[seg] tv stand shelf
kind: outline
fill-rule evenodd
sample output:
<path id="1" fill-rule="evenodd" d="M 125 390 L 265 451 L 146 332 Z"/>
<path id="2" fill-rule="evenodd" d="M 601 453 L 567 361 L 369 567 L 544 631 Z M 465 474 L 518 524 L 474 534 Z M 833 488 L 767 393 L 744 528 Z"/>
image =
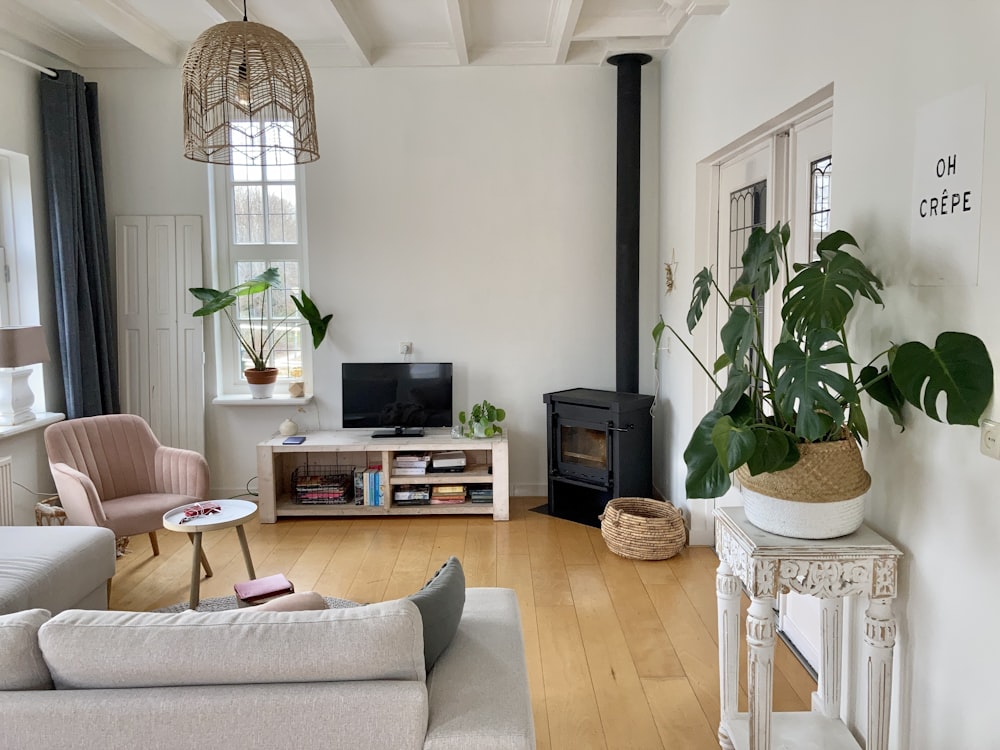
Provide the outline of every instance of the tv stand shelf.
<path id="1" fill-rule="evenodd" d="M 273 523 L 280 517 L 309 516 L 351 516 L 491 514 L 496 521 L 509 519 L 509 462 L 506 436 L 488 439 L 452 438 L 449 431 L 428 430 L 424 437 L 372 437 L 370 429 L 324 431 L 307 433 L 305 442 L 299 445 L 283 445 L 281 437 L 259 443 L 257 447 L 259 516 L 262 523 Z M 358 467 L 364 468 L 376 464 L 383 468 L 383 494 L 386 504 L 379 506 L 344 504 L 300 504 L 292 501 L 291 480 L 293 471 L 300 466 L 336 466 L 348 471 Z M 493 502 L 432 505 L 397 505 L 392 502 L 393 488 L 405 485 L 432 485 L 436 484 L 493 485 Z M 467 462 L 465 471 L 402 476 L 392 474 L 393 456 L 401 452 L 434 452 L 464 450 Z"/>

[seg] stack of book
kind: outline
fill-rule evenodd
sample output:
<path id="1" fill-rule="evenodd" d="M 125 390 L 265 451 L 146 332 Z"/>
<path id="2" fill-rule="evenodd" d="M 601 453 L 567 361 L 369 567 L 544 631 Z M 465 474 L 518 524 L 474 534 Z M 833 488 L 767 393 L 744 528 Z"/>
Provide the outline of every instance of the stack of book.
<path id="1" fill-rule="evenodd" d="M 437 472 L 461 472 L 465 470 L 466 464 L 466 457 L 464 451 L 445 451 L 432 454 L 431 460 L 431 470 Z"/>
<path id="2" fill-rule="evenodd" d="M 396 489 L 393 495 L 392 501 L 394 505 L 406 506 L 423 505 L 429 504 L 431 499 L 431 489 L 429 485 L 412 485 L 401 489 Z"/>
<path id="3" fill-rule="evenodd" d="M 464 485 L 435 485 L 432 490 L 430 504 L 460 504 L 466 501 L 466 489 Z"/>
<path id="4" fill-rule="evenodd" d="M 430 458 L 430 454 L 396 454 L 393 459 L 393 475 L 422 475 L 426 473 Z"/>
<path id="5" fill-rule="evenodd" d="M 475 486 L 470 488 L 469 493 L 469 498 L 472 503 L 480 503 L 489 504 L 493 502 L 493 490 L 492 486 Z"/>
<path id="6" fill-rule="evenodd" d="M 382 465 L 373 465 L 364 470 L 356 469 L 354 478 L 355 490 L 355 505 L 374 506 L 384 506 L 384 490 Z"/>

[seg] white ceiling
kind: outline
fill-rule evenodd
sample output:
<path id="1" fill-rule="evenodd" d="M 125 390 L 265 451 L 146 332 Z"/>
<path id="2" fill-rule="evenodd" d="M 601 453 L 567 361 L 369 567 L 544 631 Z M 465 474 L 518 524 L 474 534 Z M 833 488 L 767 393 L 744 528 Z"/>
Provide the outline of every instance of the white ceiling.
<path id="1" fill-rule="evenodd" d="M 556 64 L 602 64 L 609 55 L 621 52 L 646 52 L 656 57 L 666 49 L 691 15 L 722 13 L 730 0 L 247 0 L 249 19 L 277 28 L 300 46 L 311 65 L 343 67 Z M 178 66 L 196 35 L 219 22 L 243 20 L 242 0 L 0 0 L 0 31 L 31 47 L 41 49 L 79 68 Z"/>

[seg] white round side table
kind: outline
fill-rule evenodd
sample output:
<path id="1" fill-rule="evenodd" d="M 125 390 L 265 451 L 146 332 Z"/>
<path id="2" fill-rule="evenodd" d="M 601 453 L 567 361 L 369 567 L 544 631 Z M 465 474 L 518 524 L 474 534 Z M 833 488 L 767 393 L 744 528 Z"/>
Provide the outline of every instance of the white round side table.
<path id="1" fill-rule="evenodd" d="M 185 516 L 184 511 L 193 504 L 187 504 L 169 511 L 163 515 L 163 525 L 166 530 L 187 533 L 193 544 L 193 561 L 190 591 L 190 609 L 195 610 L 200 602 L 200 566 L 203 558 L 202 547 L 202 532 L 218 530 L 235 527 L 238 535 L 248 573 L 251 579 L 256 578 L 243 524 L 258 516 L 258 506 L 253 502 L 235 499 L 208 500 L 222 507 L 219 513 L 189 517 Z M 212 571 L 205 559 L 206 577 L 212 577 Z"/>

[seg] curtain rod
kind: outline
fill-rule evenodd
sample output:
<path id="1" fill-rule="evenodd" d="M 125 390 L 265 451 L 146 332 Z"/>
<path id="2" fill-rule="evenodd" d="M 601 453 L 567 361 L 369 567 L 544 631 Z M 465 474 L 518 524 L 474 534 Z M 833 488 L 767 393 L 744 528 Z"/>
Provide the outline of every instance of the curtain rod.
<path id="1" fill-rule="evenodd" d="M 53 78 L 57 78 L 58 74 L 53 70 L 37 64 L 2 49 L 0 49 L 0 54 L 14 61 L 22 64 L 39 71 Z"/>

